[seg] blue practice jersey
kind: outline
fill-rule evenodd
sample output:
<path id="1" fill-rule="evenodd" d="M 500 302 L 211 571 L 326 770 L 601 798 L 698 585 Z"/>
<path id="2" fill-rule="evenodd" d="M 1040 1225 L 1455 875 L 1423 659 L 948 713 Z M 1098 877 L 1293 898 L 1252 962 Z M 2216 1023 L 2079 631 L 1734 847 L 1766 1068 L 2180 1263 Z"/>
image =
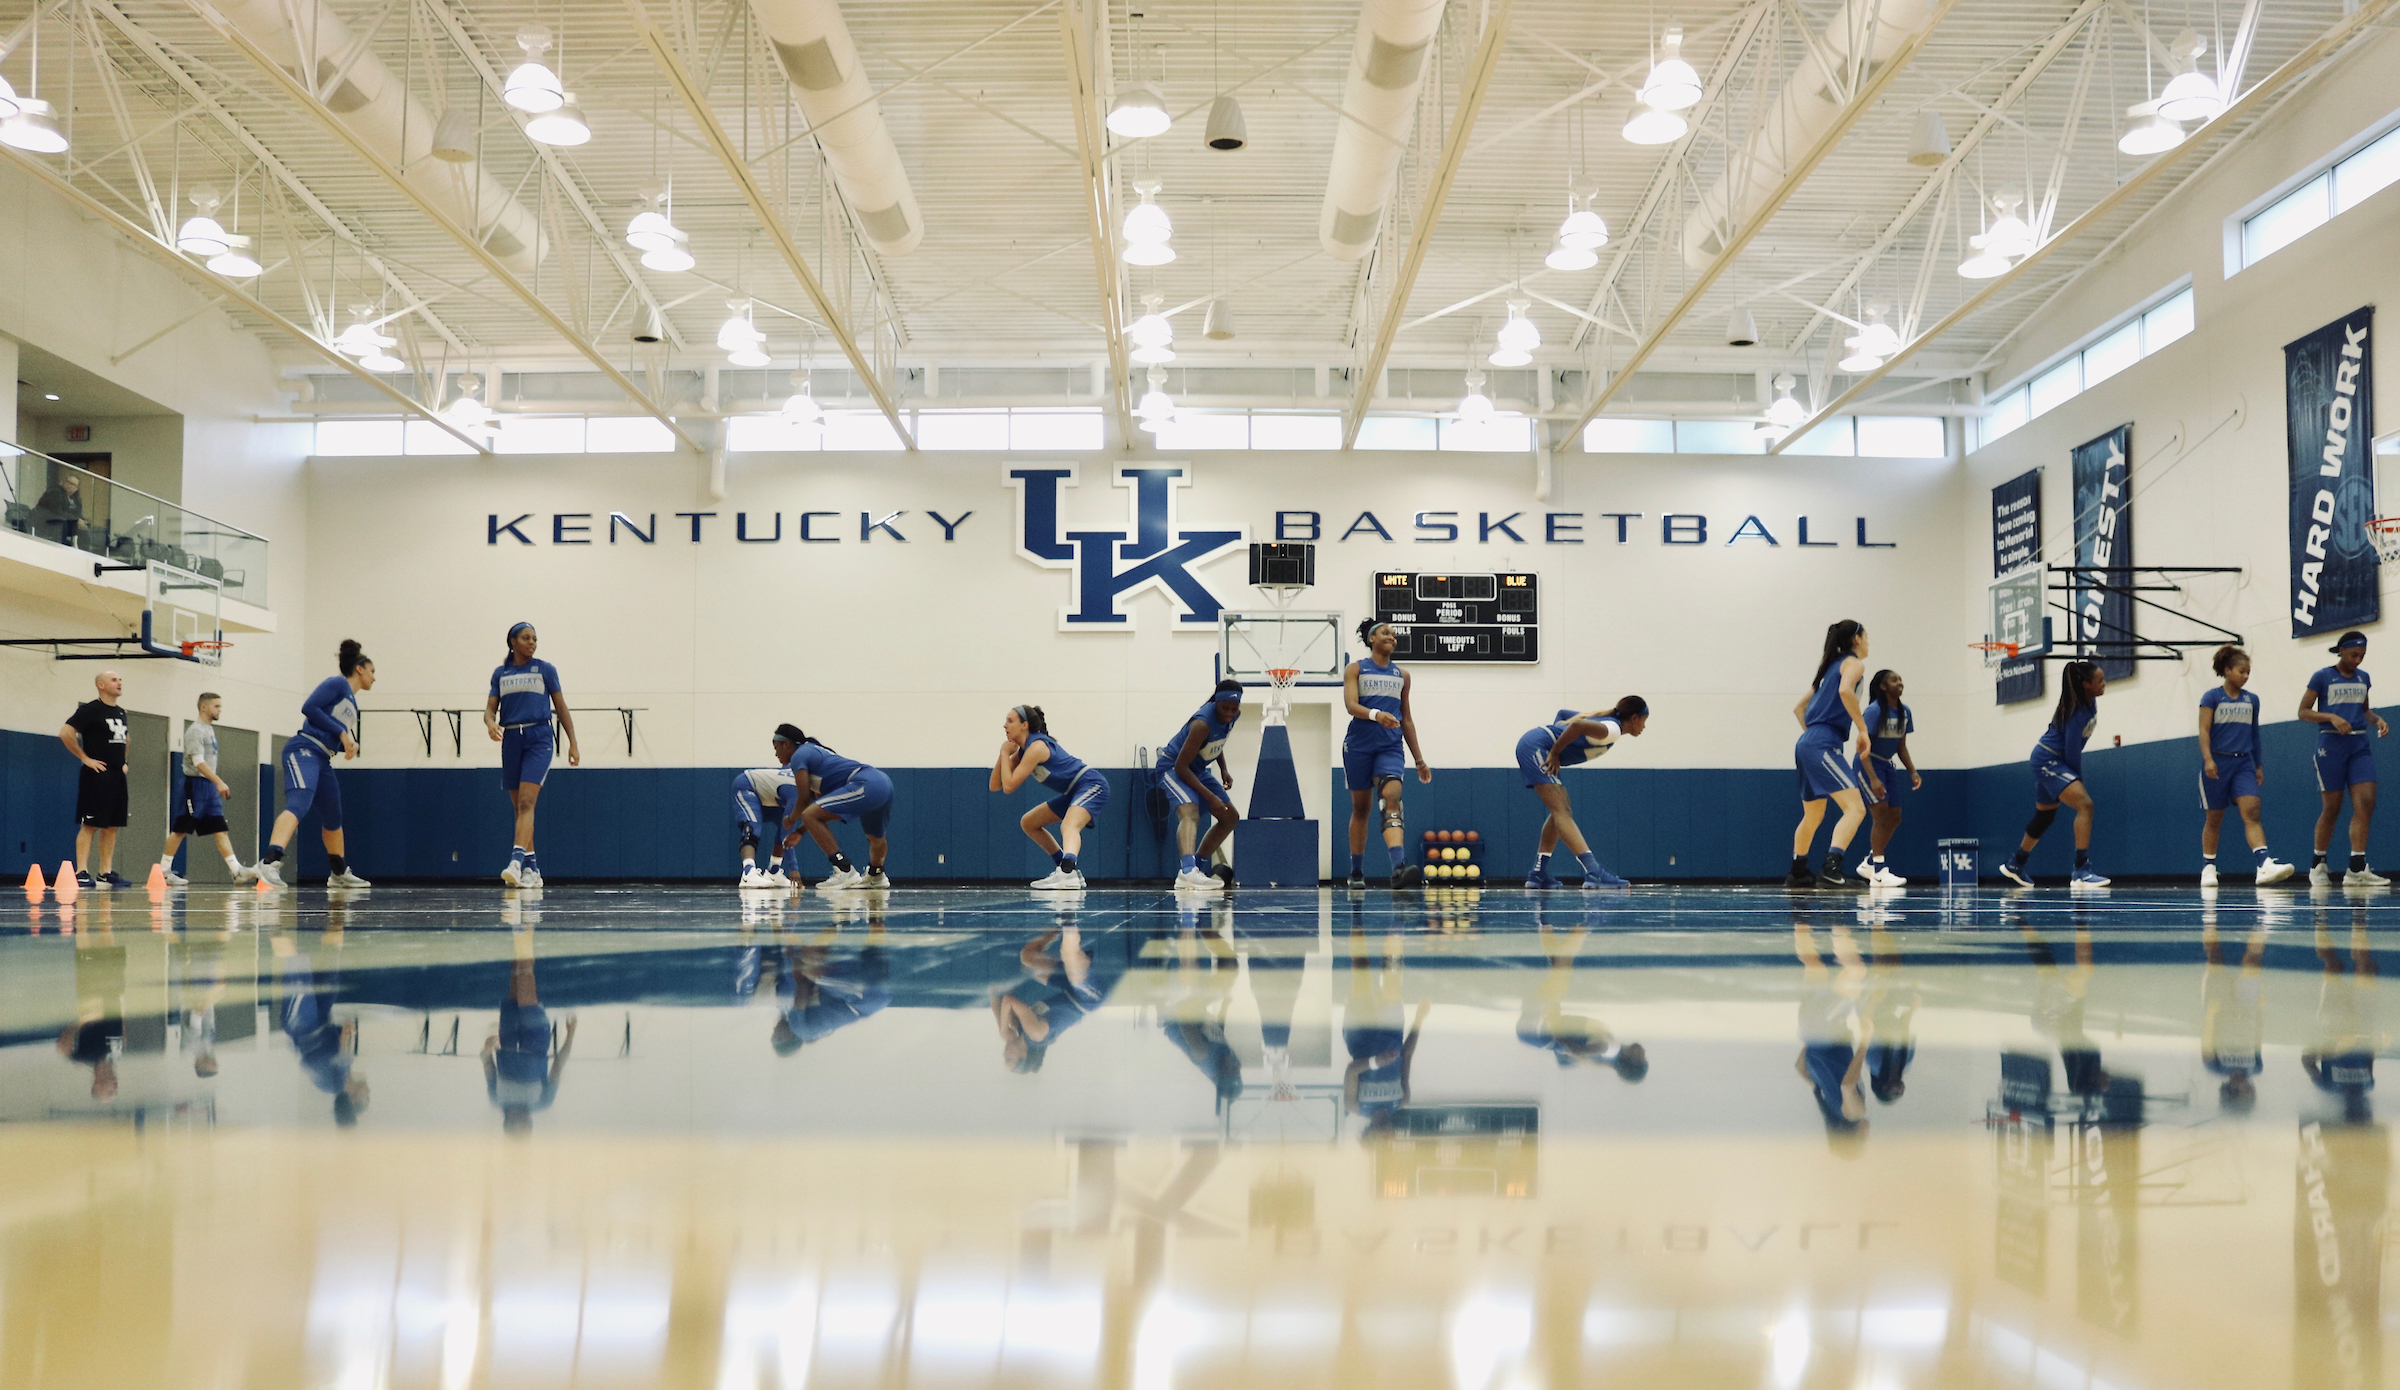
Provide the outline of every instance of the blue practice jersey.
<path id="1" fill-rule="evenodd" d="M 2200 698 L 2199 709 L 2212 712 L 2210 748 L 2213 755 L 2257 757 L 2259 697 L 2245 690 L 2237 695 L 2228 696 L 2221 686 L 2208 691 Z"/>
<path id="2" fill-rule="evenodd" d="M 2036 754 L 2061 763 L 2079 775 L 2081 754 L 2090 737 L 2097 718 L 2097 705 L 2087 705 L 2075 713 L 2063 730 L 2055 719 L 2047 726 L 2036 747 Z"/>
<path id="3" fill-rule="evenodd" d="M 1906 736 L 1913 734 L 1913 713 L 1905 703 L 1901 703 L 1896 713 L 1878 701 L 1863 705 L 1863 730 L 1871 741 L 1871 757 L 1897 767 L 1900 747 Z"/>
<path id="4" fill-rule="evenodd" d="M 1053 736 L 1045 732 L 1033 734 L 1028 742 L 1046 745 L 1050 751 L 1035 780 L 1052 791 L 1062 793 L 1070 790 L 1076 780 L 1085 770 L 1086 764 L 1066 751 Z"/>
<path id="5" fill-rule="evenodd" d="M 506 661 L 494 670 L 489 694 L 499 700 L 498 721 L 504 727 L 518 727 L 549 723 L 553 714 L 550 696 L 562 690 L 556 667 L 536 657 L 527 666 Z"/>
<path id="6" fill-rule="evenodd" d="M 1600 725 L 1601 733 L 1587 734 L 1559 750 L 1558 763 L 1563 768 L 1581 764 L 1590 758 L 1605 755 L 1622 734 L 1621 723 L 1613 716 L 1600 716 L 1591 721 Z M 1558 710 L 1554 722 L 1543 727 L 1547 744 L 1555 745 L 1569 723 L 1581 713 L 1571 709 Z"/>
<path id="7" fill-rule="evenodd" d="M 1357 664 L 1357 683 L 1359 702 L 1365 709 L 1387 713 L 1397 720 L 1402 714 L 1402 694 L 1405 678 L 1397 663 L 1379 664 L 1370 659 L 1361 659 Z M 1374 720 L 1353 718 L 1348 725 L 1343 745 L 1344 751 L 1364 753 L 1400 746 L 1403 732 L 1397 727 L 1387 728 Z"/>
<path id="8" fill-rule="evenodd" d="M 1804 722 L 1812 732 L 1820 727 L 1829 730 L 1837 742 L 1847 739 L 1852 731 L 1852 721 L 1842 700 L 1840 691 L 1842 663 L 1838 661 L 1826 668 L 1823 678 L 1811 695 L 1804 712 Z"/>
<path id="9" fill-rule="evenodd" d="M 348 679 L 339 675 L 325 678 L 312 692 L 303 703 L 303 724 L 297 736 L 329 753 L 340 753 L 345 732 L 355 741 L 360 720 L 354 693 Z"/>
<path id="10" fill-rule="evenodd" d="M 787 766 L 797 779 L 805 776 L 812 795 L 831 791 L 847 783 L 866 765 L 842 756 L 821 744 L 811 742 L 801 744 L 793 754 Z"/>
<path id="11" fill-rule="evenodd" d="M 2355 746 L 2364 746 L 2364 740 L 2371 727 L 2368 717 L 2371 707 L 2371 677 L 2362 667 L 2350 675 L 2344 676 L 2338 666 L 2327 666 L 2310 677 L 2307 688 L 2317 694 L 2316 708 L 2322 713 L 2339 716 L 2351 724 L 2354 733 L 2347 735 L 2336 734 L 2330 725 L 2319 725 L 2320 744 L 2354 738 L 2359 741 Z"/>
<path id="12" fill-rule="evenodd" d="M 1208 763 L 1222 756 L 1232 726 L 1239 718 L 1238 708 L 1233 719 L 1219 720 L 1216 714 L 1217 702 L 1213 699 L 1201 707 L 1181 725 L 1171 739 L 1161 748 L 1156 764 L 1159 769 L 1172 768 L 1178 760 L 1194 719 L 1205 723 L 1207 739 L 1194 758 L 1195 765 Z"/>

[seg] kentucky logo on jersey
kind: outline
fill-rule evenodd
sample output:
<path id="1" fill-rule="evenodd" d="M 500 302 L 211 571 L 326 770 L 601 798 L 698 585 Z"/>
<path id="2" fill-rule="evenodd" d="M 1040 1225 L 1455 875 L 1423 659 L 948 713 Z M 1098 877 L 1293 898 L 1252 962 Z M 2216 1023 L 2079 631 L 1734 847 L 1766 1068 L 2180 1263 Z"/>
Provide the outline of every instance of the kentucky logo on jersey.
<path id="1" fill-rule="evenodd" d="M 1060 631 L 1131 630 L 1132 617 L 1119 609 L 1119 599 L 1155 588 L 1179 606 L 1178 627 L 1214 627 L 1223 605 L 1193 570 L 1246 542 L 1246 529 L 1183 529 L 1178 524 L 1176 494 L 1191 484 L 1188 465 L 1118 468 L 1115 485 L 1129 490 L 1131 530 L 1062 530 L 1061 489 L 1078 485 L 1075 468 L 1007 469 L 1006 482 L 1018 491 L 1018 554 L 1039 567 L 1072 571 L 1071 601 L 1060 609 Z"/>

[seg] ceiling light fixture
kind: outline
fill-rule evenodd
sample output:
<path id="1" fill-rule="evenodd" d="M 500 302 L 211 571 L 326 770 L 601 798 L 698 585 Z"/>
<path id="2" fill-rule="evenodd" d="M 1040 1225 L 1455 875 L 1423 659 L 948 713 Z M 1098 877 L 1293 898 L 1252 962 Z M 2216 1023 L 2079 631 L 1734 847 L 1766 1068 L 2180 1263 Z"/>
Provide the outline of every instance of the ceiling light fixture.
<path id="1" fill-rule="evenodd" d="M 1530 306 L 1529 300 L 1511 300 L 1508 305 L 1508 318 L 1497 332 L 1495 349 L 1486 359 L 1494 366 L 1519 367 L 1531 364 L 1531 351 L 1542 343 L 1538 327 L 1524 314 Z"/>
<path id="2" fill-rule="evenodd" d="M 207 269 L 223 277 L 231 279 L 251 279 L 263 273 L 263 267 L 246 249 L 250 244 L 249 237 L 228 233 L 228 250 L 210 258 L 205 264 Z"/>
<path id="3" fill-rule="evenodd" d="M 1150 138 L 1162 134 L 1171 127 L 1172 121 L 1162 94 L 1156 85 L 1147 81 L 1138 83 L 1119 94 L 1112 104 L 1106 119 L 1107 128 L 1116 135 L 1130 139 Z"/>
<path id="4" fill-rule="evenodd" d="M 1727 333 L 1727 345 L 1734 347 L 1749 347 L 1757 345 L 1759 338 L 1758 328 L 1753 312 L 1746 307 L 1735 309 L 1730 316 Z"/>
<path id="5" fill-rule="evenodd" d="M 60 395 L 56 393 L 44 392 L 43 399 L 54 402 L 62 399 Z"/>
<path id="6" fill-rule="evenodd" d="M 1681 27 L 1671 27 L 1664 32 L 1661 42 L 1663 57 L 1654 63 L 1637 97 L 1641 102 L 1660 111 L 1678 112 L 1696 105 L 1702 98 L 1703 88 L 1695 69 L 1680 56 L 1680 49 L 1684 36 Z"/>
<path id="7" fill-rule="evenodd" d="M 820 404 L 814 401 L 810 377 L 804 369 L 797 384 L 797 389 L 786 401 L 781 409 L 781 418 L 788 424 L 805 428 L 820 427 L 824 418 L 824 412 Z"/>
<path id="8" fill-rule="evenodd" d="M 2170 80 L 2158 98 L 2158 113 L 2169 120 L 2181 123 L 2207 122 L 2222 113 L 2225 103 L 2217 81 L 2211 76 L 2198 70 L 2197 59 L 2206 49 L 2206 43 L 2194 30 L 2186 29 L 2176 39 L 2170 51 L 2180 69 Z"/>
<path id="9" fill-rule="evenodd" d="M 721 326 L 716 337 L 716 345 L 728 353 L 728 364 L 739 367 L 762 367 L 768 365 L 770 359 L 762 349 L 766 335 L 756 328 L 751 315 L 753 302 L 745 297 L 727 301 L 727 306 L 733 313 Z"/>
<path id="10" fill-rule="evenodd" d="M 1578 271 L 1591 269 L 1598 264 L 1599 258 L 1597 252 L 1588 248 L 1569 245 L 1562 240 L 1554 245 L 1544 258 L 1544 264 L 1553 270 L 1568 271 Z"/>
<path id="11" fill-rule="evenodd" d="M 1175 354 L 1172 350 L 1173 330 L 1170 320 L 1161 310 L 1163 296 L 1153 294 L 1144 298 L 1145 313 L 1130 326 L 1127 336 L 1136 348 L 1130 355 L 1133 361 L 1153 366 L 1175 360 Z"/>
<path id="12" fill-rule="evenodd" d="M 1561 222 L 1557 236 L 1558 244 L 1577 249 L 1596 250 L 1609 244 L 1610 236 L 1605 220 L 1588 206 L 1591 195 L 1587 194 L 1580 200 L 1570 196 L 1570 213 Z"/>
<path id="13" fill-rule="evenodd" d="M 404 371 L 408 365 L 406 361 L 383 348 L 377 348 L 359 359 L 359 366 L 371 372 L 388 374 Z"/>
<path id="14" fill-rule="evenodd" d="M 1231 151 L 1244 148 L 1247 142 L 1245 118 L 1238 102 L 1231 94 L 1217 96 L 1212 105 L 1205 129 L 1205 142 L 1208 148 L 1220 151 Z"/>
<path id="15" fill-rule="evenodd" d="M 524 128 L 528 137 L 541 144 L 557 147 L 575 147 L 588 143 L 591 138 L 591 130 L 574 95 L 568 92 L 560 106 L 549 112 L 537 115 L 527 121 Z"/>
<path id="16" fill-rule="evenodd" d="M 1871 304 L 1866 311 L 1866 319 L 1859 332 L 1844 340 L 1851 352 L 1838 363 L 1840 371 L 1861 373 L 1877 369 L 1899 351 L 1901 343 L 1897 332 L 1884 322 L 1885 306 Z"/>
<path id="17" fill-rule="evenodd" d="M 644 207 L 627 225 L 625 239 L 630 246 L 642 252 L 641 261 L 646 268 L 669 272 L 689 271 L 695 263 L 688 250 L 689 235 L 674 225 L 665 209 L 672 194 L 646 189 L 639 196 Z"/>
<path id="18" fill-rule="evenodd" d="M 552 46 L 552 35 L 546 27 L 536 24 L 519 30 L 517 41 L 527 59 L 511 72 L 504 83 L 503 100 L 510 108 L 531 114 L 539 114 L 557 110 L 567 100 L 559 78 L 540 58 Z"/>
<path id="19" fill-rule="evenodd" d="M 1176 409 L 1173 401 L 1164 390 L 1165 376 L 1163 369 L 1153 366 L 1147 374 L 1148 389 L 1140 399 L 1135 410 L 1139 428 L 1155 434 L 1175 422 Z"/>
<path id="20" fill-rule="evenodd" d="M 1945 162 L 1951 155 L 1952 147 L 1943 118 L 1938 110 L 1929 108 L 1918 113 L 1912 129 L 1911 144 L 1906 160 L 1910 165 L 1920 167 L 1935 167 Z"/>
<path id="21" fill-rule="evenodd" d="M 1122 235 L 1127 243 L 1120 255 L 1130 264 L 1148 266 L 1167 264 L 1177 257 L 1169 243 L 1173 230 L 1173 223 L 1168 213 L 1153 200 L 1162 187 L 1158 181 L 1149 180 L 1135 184 L 1142 201 L 1127 212 L 1122 225 Z"/>
<path id="22" fill-rule="evenodd" d="M 68 141 L 59 128 L 50 103 L 39 98 L 25 97 L 17 100 L 18 114 L 0 122 L 0 143 L 31 153 L 52 154 L 64 152 L 68 147 Z"/>
<path id="23" fill-rule="evenodd" d="M 1487 380 L 1485 374 L 1479 370 L 1471 370 L 1465 374 L 1466 393 L 1459 403 L 1455 417 L 1461 422 L 1473 425 L 1489 424 L 1496 415 L 1495 403 L 1483 390 Z"/>
<path id="24" fill-rule="evenodd" d="M 1235 337 L 1234 316 L 1229 302 L 1221 298 L 1210 300 L 1203 327 L 1203 338 L 1218 341 L 1229 340 Z"/>
<path id="25" fill-rule="evenodd" d="M 2037 242 L 2034 232 L 2015 211 L 2020 199 L 2012 193 L 2004 193 L 1992 200 L 2001 213 L 1983 233 L 1968 237 L 1968 244 L 1973 253 L 1958 266 L 1958 274 L 1967 279 L 1990 279 L 2005 273 L 2021 258 L 2035 249 Z"/>
<path id="26" fill-rule="evenodd" d="M 183 223 L 176 234 L 176 248 L 185 254 L 205 258 L 218 256 L 227 252 L 229 244 L 226 231 L 213 215 L 221 203 L 220 196 L 212 189 L 200 186 L 189 195 L 189 200 L 198 212 Z"/>
<path id="27" fill-rule="evenodd" d="M 477 397 L 483 383 L 480 378 L 471 373 L 458 378 L 458 397 L 440 412 L 442 417 L 459 430 L 470 433 L 488 433 L 497 427 L 497 423 L 489 411 Z"/>
<path id="28" fill-rule="evenodd" d="M 2185 138 L 2185 132 L 2179 124 L 2159 113 L 2157 102 L 2141 102 L 2128 107 L 2126 114 L 2133 120 L 2118 141 L 2120 151 L 2130 156 L 2147 157 L 2164 153 L 2179 146 Z"/>
<path id="29" fill-rule="evenodd" d="M 1772 381 L 1777 394 L 1764 413 L 1764 418 L 1754 428 L 1754 435 L 1769 441 L 1779 440 L 1807 419 L 1809 410 L 1792 396 L 1797 380 L 1786 372 L 1776 376 Z"/>
<path id="30" fill-rule="evenodd" d="M 1680 139 L 1689 131 L 1688 122 L 1678 113 L 1662 109 L 1645 102 L 1638 102 L 1622 131 L 1624 138 L 1631 143 L 1644 146 L 1664 145 Z"/>
<path id="31" fill-rule="evenodd" d="M 362 359 L 394 346 L 397 340 L 382 333 L 373 321 L 374 305 L 360 304 L 352 306 L 354 321 L 330 342 L 335 350 L 349 356 Z"/>

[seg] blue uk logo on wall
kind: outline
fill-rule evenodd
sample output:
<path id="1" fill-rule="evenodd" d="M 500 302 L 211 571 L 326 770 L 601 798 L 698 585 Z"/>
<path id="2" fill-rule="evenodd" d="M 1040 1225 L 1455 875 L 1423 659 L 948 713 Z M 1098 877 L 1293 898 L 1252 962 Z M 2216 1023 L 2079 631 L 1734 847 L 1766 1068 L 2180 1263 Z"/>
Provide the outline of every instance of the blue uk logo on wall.
<path id="1" fill-rule="evenodd" d="M 1018 555 L 1043 568 L 1071 571 L 1070 601 L 1059 610 L 1060 631 L 1133 630 L 1133 618 L 1119 603 L 1154 588 L 1178 606 L 1177 629 L 1214 629 L 1223 604 L 1194 570 L 1246 543 L 1246 526 L 1217 529 L 1184 528 L 1179 524 L 1178 497 L 1192 483 L 1189 465 L 1167 464 L 1116 469 L 1115 485 L 1129 492 L 1129 530 L 1064 530 L 1064 490 L 1078 486 L 1075 467 L 1007 469 L 1005 482 L 1018 491 Z"/>

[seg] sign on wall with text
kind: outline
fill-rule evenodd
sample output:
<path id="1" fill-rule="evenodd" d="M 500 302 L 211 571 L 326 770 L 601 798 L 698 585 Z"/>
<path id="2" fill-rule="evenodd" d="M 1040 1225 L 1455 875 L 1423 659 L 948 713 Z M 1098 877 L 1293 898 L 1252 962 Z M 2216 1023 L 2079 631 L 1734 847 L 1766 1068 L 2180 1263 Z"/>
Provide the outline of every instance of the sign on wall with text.
<path id="1" fill-rule="evenodd" d="M 2368 305 L 2285 346 L 2289 464 L 2289 539 L 2292 636 L 2301 637 L 2369 624 L 2379 617 L 2379 566 L 2365 525 L 2376 513 L 2372 450 L 2371 327 L 2374 309 Z"/>
<path id="2" fill-rule="evenodd" d="M 1993 628 L 1986 641 L 2018 642 L 2022 655 L 2002 657 L 1996 671 L 1996 704 L 2007 705 L 2043 698 L 2045 689 L 2042 631 L 2044 592 L 2041 558 L 2041 469 L 2037 467 L 1992 488 L 1991 518 L 1994 580 L 2000 580 L 2026 570 L 2024 579 L 2014 586 L 1995 586 Z"/>
<path id="3" fill-rule="evenodd" d="M 2081 655 L 2097 661 L 2108 679 L 2123 679 L 2134 672 L 2135 629 L 2130 592 L 2134 559 L 2130 513 L 2130 424 L 2122 425 L 2071 450 L 2076 573 L 2070 589 L 2074 643 Z"/>

